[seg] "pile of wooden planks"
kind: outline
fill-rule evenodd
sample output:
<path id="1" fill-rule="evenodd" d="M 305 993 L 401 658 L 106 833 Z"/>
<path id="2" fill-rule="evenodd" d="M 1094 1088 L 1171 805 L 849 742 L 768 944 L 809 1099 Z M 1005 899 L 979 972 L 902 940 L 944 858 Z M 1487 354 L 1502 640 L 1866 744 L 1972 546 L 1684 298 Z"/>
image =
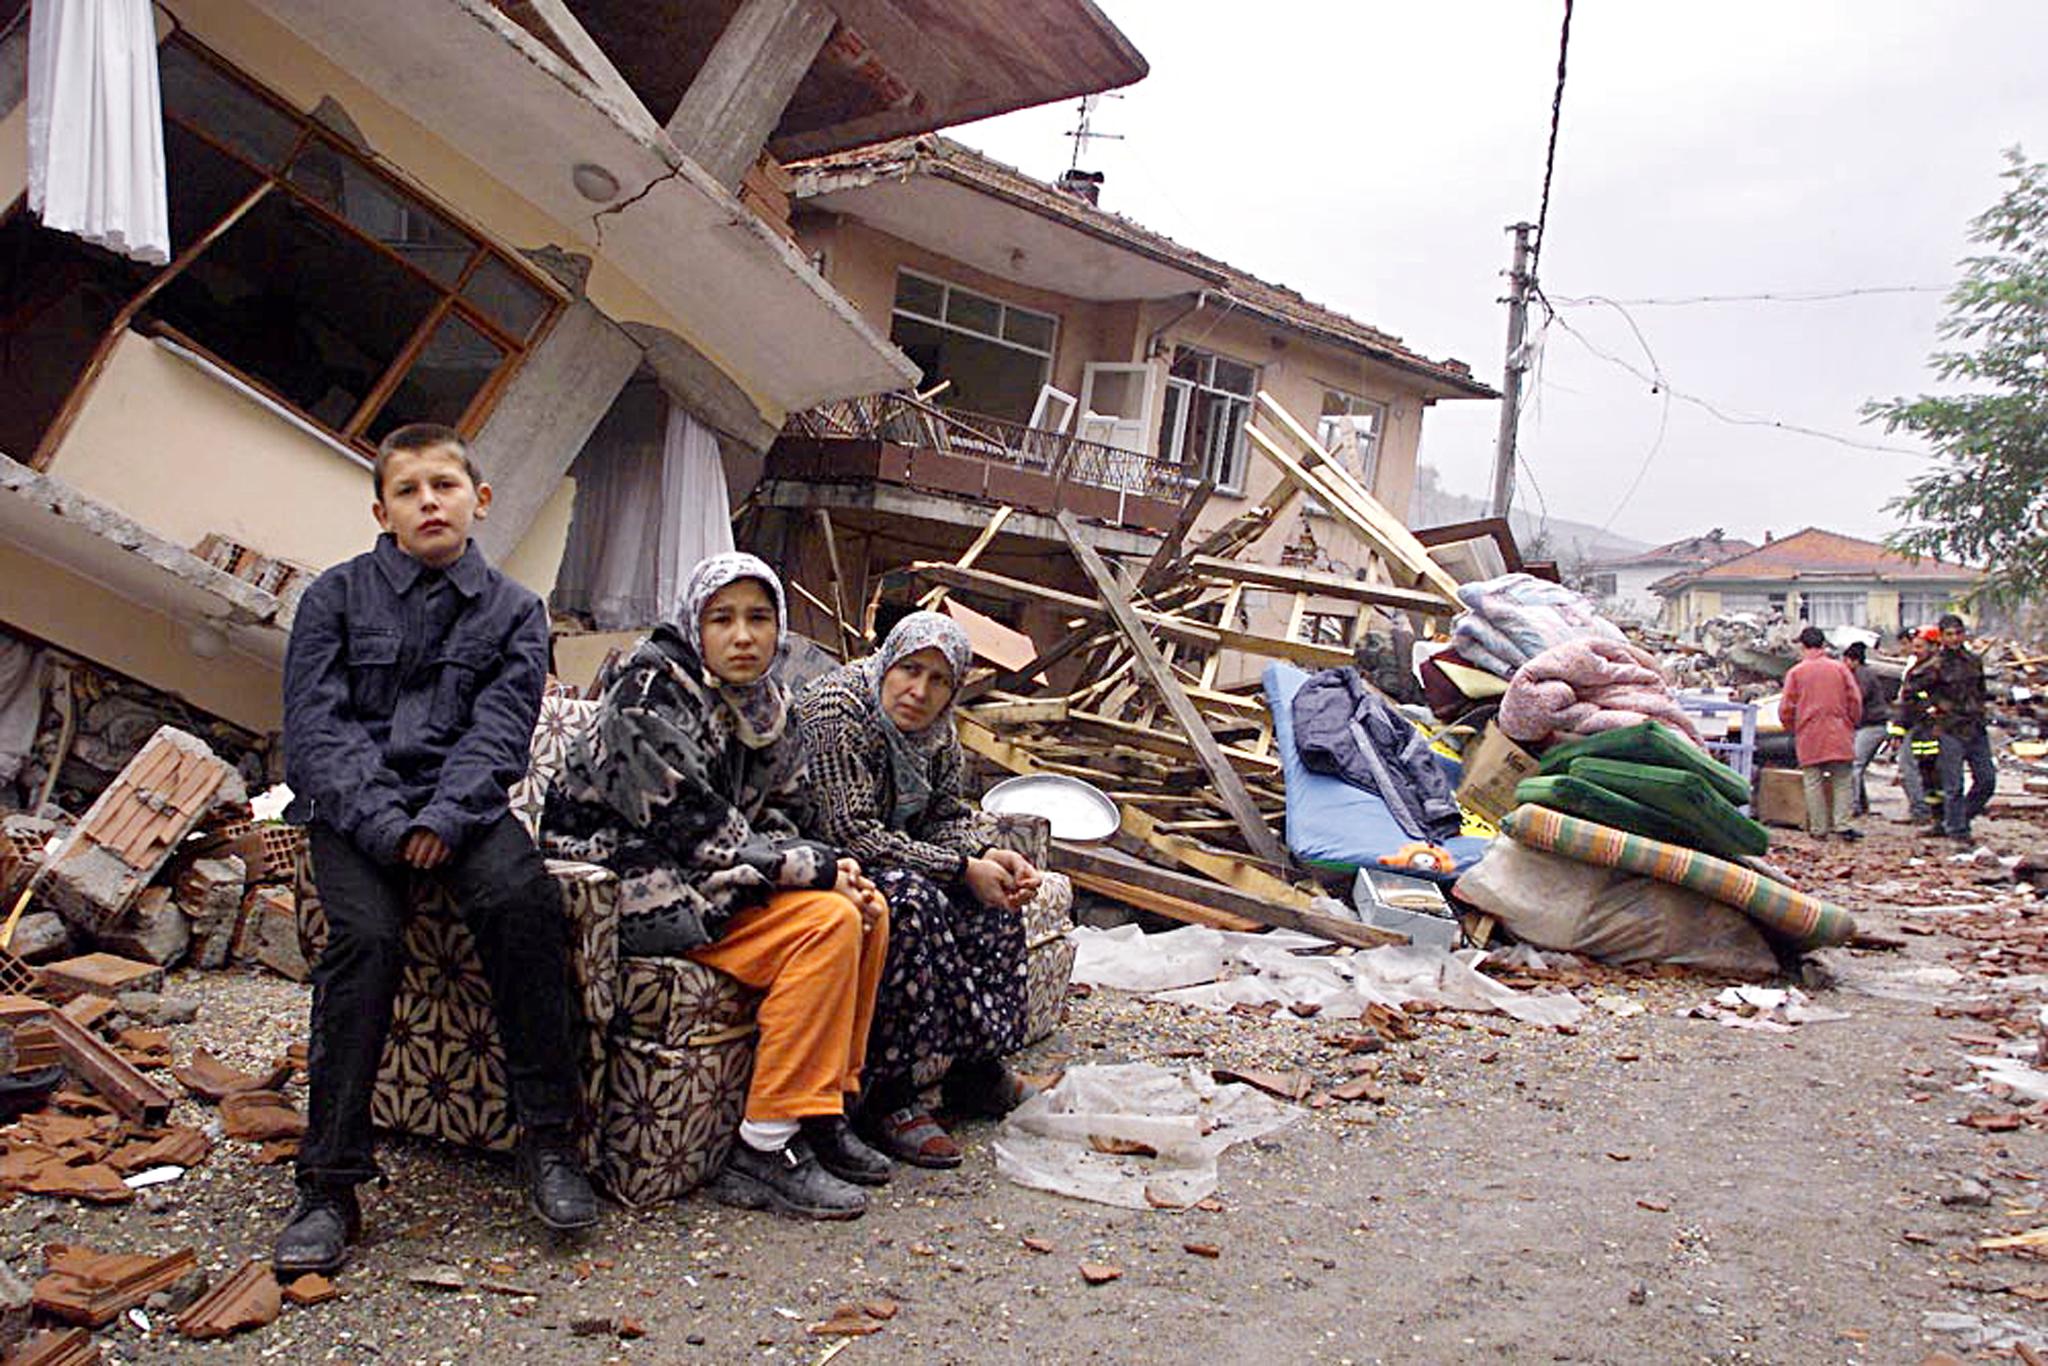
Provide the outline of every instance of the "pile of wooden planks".
<path id="1" fill-rule="evenodd" d="M 1116 842 L 1147 872 L 1076 866 L 1085 887 L 1173 915 L 1176 903 L 1194 903 L 1211 924 L 1251 920 L 1330 932 L 1335 927 L 1302 925 L 1312 892 L 1300 883 L 1282 836 L 1286 798 L 1268 709 L 1256 685 L 1222 682 L 1225 655 L 1283 660 L 1311 669 L 1353 664 L 1353 643 L 1303 639 L 1301 627 L 1313 599 L 1356 604 L 1360 632 L 1368 610 L 1408 614 L 1425 626 L 1457 613 L 1456 581 L 1431 558 L 1426 548 L 1273 398 L 1262 392 L 1249 440 L 1282 475 L 1273 492 L 1246 512 L 1200 538 L 1192 531 L 1212 488 L 1195 487 L 1173 531 L 1146 564 L 1113 566 L 1088 542 L 1071 511 L 1055 517 L 1092 594 L 1073 593 L 975 568 L 975 561 L 1008 509 L 958 562 L 913 564 L 908 572 L 920 606 L 934 606 L 951 590 L 1060 616 L 1067 633 L 1020 667 L 978 674 L 964 689 L 958 723 L 964 746 L 1002 774 L 1061 773 L 1094 782 L 1117 802 L 1123 823 Z M 1296 499 L 1308 497 L 1375 551 L 1375 562 L 1356 578 L 1262 562 L 1253 553 Z M 1280 634 L 1261 634 L 1242 618 L 1245 593 L 1292 596 L 1292 610 Z M 1046 679 L 1076 679 L 1056 689 Z"/>

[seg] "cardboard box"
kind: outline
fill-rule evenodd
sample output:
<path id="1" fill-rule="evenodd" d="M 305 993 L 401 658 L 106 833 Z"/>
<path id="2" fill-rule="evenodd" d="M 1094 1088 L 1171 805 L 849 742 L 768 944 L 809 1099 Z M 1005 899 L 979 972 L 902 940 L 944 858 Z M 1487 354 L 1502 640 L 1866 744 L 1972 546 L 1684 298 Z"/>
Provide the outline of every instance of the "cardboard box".
<path id="1" fill-rule="evenodd" d="M 1463 757 L 1464 776 L 1455 795 L 1460 805 L 1479 814 L 1495 824 L 1516 806 L 1513 790 L 1521 780 L 1536 773 L 1540 760 L 1500 732 L 1494 723 L 1490 722 L 1479 740 L 1467 749 Z"/>
<path id="2" fill-rule="evenodd" d="M 1765 768 L 1758 771 L 1754 816 L 1762 824 L 1803 829 L 1807 823 L 1802 774 L 1799 769 Z"/>

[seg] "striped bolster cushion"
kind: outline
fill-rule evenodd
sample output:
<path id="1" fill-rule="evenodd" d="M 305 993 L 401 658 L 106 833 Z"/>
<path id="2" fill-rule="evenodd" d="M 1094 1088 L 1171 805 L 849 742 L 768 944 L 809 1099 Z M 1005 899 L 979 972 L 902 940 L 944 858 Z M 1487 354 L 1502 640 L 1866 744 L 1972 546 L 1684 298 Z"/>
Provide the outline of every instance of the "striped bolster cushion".
<path id="1" fill-rule="evenodd" d="M 1743 911 L 1769 932 L 1803 950 L 1844 943 L 1854 932 L 1854 922 L 1847 911 L 1802 893 L 1737 864 L 1697 851 L 1630 833 L 1535 805 L 1523 805 L 1503 819 L 1502 832 L 1521 843 L 1587 864 L 1621 869 L 1685 887 Z"/>

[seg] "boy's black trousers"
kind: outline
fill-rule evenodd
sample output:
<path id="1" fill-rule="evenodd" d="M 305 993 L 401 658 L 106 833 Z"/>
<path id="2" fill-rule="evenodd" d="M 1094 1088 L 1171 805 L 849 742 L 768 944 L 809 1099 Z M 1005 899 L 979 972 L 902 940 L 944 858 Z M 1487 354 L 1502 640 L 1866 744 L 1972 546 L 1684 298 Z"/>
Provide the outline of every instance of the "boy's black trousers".
<path id="1" fill-rule="evenodd" d="M 316 821 L 309 830 L 314 879 L 329 923 L 328 943 L 313 969 L 308 1126 L 296 1166 L 300 1184 L 354 1184 L 377 1176 L 372 1147 L 371 1098 L 404 962 L 403 936 L 412 878 L 441 877 L 471 930 L 494 1004 L 506 1057 L 514 1115 L 527 1133 L 572 1123 L 579 1102 L 573 1032 L 576 1014 L 567 963 L 568 935 L 560 892 L 524 827 L 508 811 L 431 873 L 376 863 L 339 831 Z"/>

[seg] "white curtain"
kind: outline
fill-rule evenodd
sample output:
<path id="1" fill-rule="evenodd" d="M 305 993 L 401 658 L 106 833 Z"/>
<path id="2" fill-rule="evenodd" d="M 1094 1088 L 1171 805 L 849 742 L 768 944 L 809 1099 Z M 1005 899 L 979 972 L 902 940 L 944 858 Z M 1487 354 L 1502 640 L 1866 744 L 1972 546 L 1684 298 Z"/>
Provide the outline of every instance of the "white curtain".
<path id="1" fill-rule="evenodd" d="M 163 265 L 169 258 L 169 232 L 156 26 L 150 0 L 33 0 L 30 16 L 27 97 L 29 206 L 45 225 L 141 261 Z"/>
<path id="2" fill-rule="evenodd" d="M 600 630 L 635 629 L 673 618 L 687 574 L 701 558 L 733 549 L 727 487 L 715 434 L 649 386 L 634 385 L 601 424 L 571 470 L 577 489 L 573 521 L 553 600 L 558 609 L 587 612 Z"/>

